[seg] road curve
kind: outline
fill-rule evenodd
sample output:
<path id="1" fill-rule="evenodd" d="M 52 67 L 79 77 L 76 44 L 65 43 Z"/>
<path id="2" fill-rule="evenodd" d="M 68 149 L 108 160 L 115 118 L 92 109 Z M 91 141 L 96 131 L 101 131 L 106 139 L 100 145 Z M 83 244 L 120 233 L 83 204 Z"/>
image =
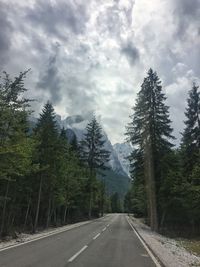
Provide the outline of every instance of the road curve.
<path id="1" fill-rule="evenodd" d="M 6 250 L 0 251 L 0 266 L 4 267 L 85 267 L 155 267 L 156 265 L 151 258 L 130 226 L 127 220 L 126 215 L 122 214 L 109 214 L 109 215 L 76 228 L 35 241 L 19 246 L 11 248 Z"/>

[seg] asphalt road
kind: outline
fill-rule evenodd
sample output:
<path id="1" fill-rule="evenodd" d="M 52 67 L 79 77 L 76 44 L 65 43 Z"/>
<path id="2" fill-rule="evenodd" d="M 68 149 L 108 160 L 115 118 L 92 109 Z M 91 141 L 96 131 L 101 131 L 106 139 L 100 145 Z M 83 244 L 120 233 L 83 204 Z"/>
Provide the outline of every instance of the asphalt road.
<path id="1" fill-rule="evenodd" d="M 60 233 L 35 241 L 23 245 L 0 251 L 0 267 L 66 267 L 68 266 L 75 267 L 155 267 L 156 266 L 138 238 L 128 223 L 125 214 L 110 214 L 104 217 L 68 231 Z"/>

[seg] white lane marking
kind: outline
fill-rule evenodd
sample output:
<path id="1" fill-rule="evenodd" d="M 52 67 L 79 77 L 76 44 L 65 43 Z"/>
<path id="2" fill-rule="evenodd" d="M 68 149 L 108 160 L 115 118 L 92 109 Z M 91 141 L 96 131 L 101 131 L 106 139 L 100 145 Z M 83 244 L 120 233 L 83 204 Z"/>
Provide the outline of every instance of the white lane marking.
<path id="1" fill-rule="evenodd" d="M 106 227 L 102 229 L 102 231 L 103 233 L 106 229 Z"/>
<path id="2" fill-rule="evenodd" d="M 94 238 L 93 236 L 93 240 L 97 239 L 100 235 L 100 233 L 98 233 Z"/>
<path id="3" fill-rule="evenodd" d="M 109 227 L 111 225 L 109 224 L 106 226 Z"/>
<path id="4" fill-rule="evenodd" d="M 87 249 L 88 246 L 86 245 L 83 247 L 75 254 L 67 261 L 70 262 L 71 262 L 76 258 L 86 249 Z"/>
<path id="5" fill-rule="evenodd" d="M 30 240 L 24 241 L 23 241 L 20 243 L 15 244 L 7 246 L 3 248 L 0 248 L 0 252 L 6 250 L 21 246 L 38 240 L 54 235 L 71 230 L 72 229 L 80 227 L 84 225 L 92 223 L 92 222 L 97 220 L 99 219 L 94 219 L 94 220 L 87 221 L 74 224 L 75 225 L 64 226 L 64 229 L 59 229 L 52 232 L 47 233 L 43 233 L 43 235 L 39 237 L 36 237 Z M 100 218 L 101 219 L 107 216 L 112 216 L 107 214 L 107 215 L 104 216 Z M 61 228 L 63 228 L 62 226 Z"/>
<path id="6" fill-rule="evenodd" d="M 93 221 L 87 221 L 85 222 L 79 223 L 72 225 L 68 226 L 67 228 L 63 229 L 56 230 L 52 232 L 46 234 L 46 233 L 39 237 L 37 237 L 33 239 L 25 241 L 22 241 L 22 243 L 12 245 L 2 248 L 0 248 L 0 252 L 6 250 L 21 246 L 38 240 L 48 237 L 64 232 L 74 229 L 87 224 L 91 223 Z"/>
<path id="7" fill-rule="evenodd" d="M 162 267 L 158 261 L 152 253 L 144 242 L 139 235 L 132 225 L 129 221 L 127 217 L 126 218 L 128 223 L 138 238 L 146 250 L 153 261 L 155 263 L 156 267 Z"/>

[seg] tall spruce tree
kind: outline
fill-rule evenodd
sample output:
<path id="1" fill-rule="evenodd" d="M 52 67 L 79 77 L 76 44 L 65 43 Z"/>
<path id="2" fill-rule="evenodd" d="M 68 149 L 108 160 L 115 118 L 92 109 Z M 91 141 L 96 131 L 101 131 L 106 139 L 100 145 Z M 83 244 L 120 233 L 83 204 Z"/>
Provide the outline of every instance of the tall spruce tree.
<path id="1" fill-rule="evenodd" d="M 36 138 L 38 142 L 37 153 L 37 157 L 36 161 L 40 164 L 40 173 L 38 193 L 38 197 L 37 202 L 35 219 L 34 226 L 34 231 L 36 230 L 38 222 L 38 218 L 39 214 L 42 190 L 43 187 L 45 189 L 47 204 L 46 211 L 47 209 L 46 218 L 46 225 L 48 228 L 50 218 L 50 214 L 51 206 L 53 199 L 53 193 L 56 182 L 57 165 L 58 157 L 58 132 L 57 127 L 54 110 L 52 104 L 49 102 L 47 102 L 44 107 L 41 114 L 35 129 Z"/>
<path id="2" fill-rule="evenodd" d="M 161 81 L 159 79 L 156 73 L 151 69 L 150 69 L 146 78 L 145 78 L 137 97 L 136 103 L 133 109 L 134 113 L 131 117 L 132 121 L 128 124 L 127 131 L 128 139 L 137 150 L 137 153 L 134 153 L 132 160 L 134 163 L 138 159 L 138 155 L 142 155 L 140 162 L 139 161 L 141 167 L 143 164 L 147 196 L 147 206 L 149 222 L 152 229 L 158 231 L 158 211 L 157 198 L 160 186 L 164 175 L 162 165 L 163 167 L 163 159 L 167 152 L 168 154 L 173 146 L 169 141 L 169 139 L 173 139 L 172 133 L 172 129 L 170 125 L 169 113 L 168 108 L 165 104 L 166 97 L 162 91 Z"/>
<path id="3" fill-rule="evenodd" d="M 94 177 L 96 176 L 96 172 L 99 170 L 105 169 L 106 168 L 106 164 L 109 160 L 110 152 L 105 149 L 104 146 L 105 141 L 103 138 L 102 129 L 96 118 L 94 116 L 91 121 L 92 122 L 89 122 L 86 128 L 86 132 L 85 137 L 82 141 L 81 144 L 81 152 L 80 150 L 81 158 L 82 160 L 89 169 L 90 174 L 89 181 L 89 210 L 88 214 L 91 218 L 93 193 Z"/>
<path id="4" fill-rule="evenodd" d="M 183 173 L 187 180 L 191 182 L 190 179 L 194 167 L 197 163 L 200 152 L 200 95 L 199 88 L 194 82 L 192 88 L 189 92 L 189 97 L 187 101 L 187 106 L 185 114 L 186 118 L 185 123 L 185 127 L 182 138 L 182 145 L 183 161 Z"/>

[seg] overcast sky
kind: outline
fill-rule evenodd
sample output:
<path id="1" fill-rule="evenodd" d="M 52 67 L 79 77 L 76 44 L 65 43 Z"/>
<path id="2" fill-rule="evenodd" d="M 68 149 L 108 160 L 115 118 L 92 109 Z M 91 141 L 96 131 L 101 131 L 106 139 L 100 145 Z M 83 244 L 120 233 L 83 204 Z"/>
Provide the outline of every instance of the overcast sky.
<path id="1" fill-rule="evenodd" d="M 29 89 L 29 96 L 38 100 L 34 103 L 36 111 L 40 111 L 43 104 L 49 100 L 53 103 L 56 112 L 64 117 L 69 115 L 82 114 L 95 110 L 97 114 L 101 115 L 101 120 L 104 128 L 113 143 L 124 141 L 125 126 L 129 120 L 131 108 L 134 104 L 136 95 L 147 71 L 151 67 L 157 72 L 162 81 L 163 86 L 168 98 L 167 102 L 170 107 L 170 112 L 175 130 L 174 134 L 179 138 L 179 132 L 182 132 L 187 93 L 195 80 L 199 84 L 200 70 L 200 0 L 50 0 L 0 0 L 0 71 L 5 70 L 12 75 L 16 75 L 21 71 L 31 68 L 31 72 L 28 76 L 26 84 Z"/>

